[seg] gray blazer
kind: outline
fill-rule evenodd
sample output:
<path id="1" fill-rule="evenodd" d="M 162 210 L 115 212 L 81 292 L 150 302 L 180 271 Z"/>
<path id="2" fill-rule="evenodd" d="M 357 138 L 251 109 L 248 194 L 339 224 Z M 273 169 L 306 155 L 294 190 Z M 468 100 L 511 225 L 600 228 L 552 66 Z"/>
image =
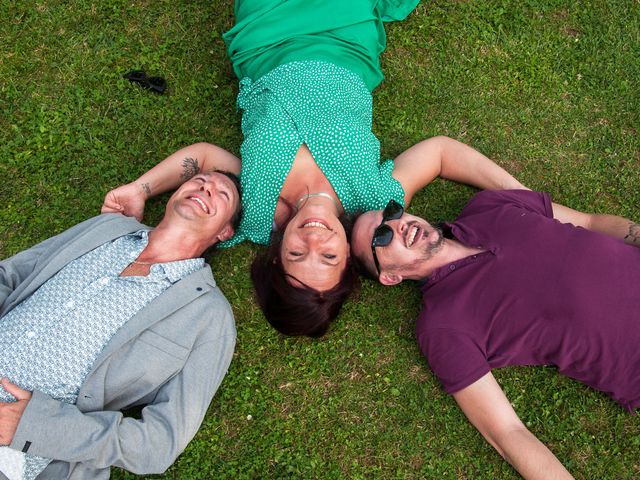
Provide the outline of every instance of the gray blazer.
<path id="1" fill-rule="evenodd" d="M 170 466 L 194 436 L 202 421 L 212 398 L 226 372 L 232 357 L 236 335 L 235 326 L 230 306 L 216 285 L 210 267 L 206 266 L 172 286 L 126 323 L 114 336 L 97 359 L 80 390 L 76 406 L 63 403 L 35 390 L 17 428 L 11 448 L 54 459 L 38 478 L 61 478 L 84 479 L 109 478 L 109 466 L 118 466 L 138 474 L 163 472 Z M 147 228 L 133 219 L 117 214 L 107 214 L 90 219 L 15 256 L 0 262 L 0 319 L 70 261 L 106 242 L 123 235 Z M 119 410 L 145 404 L 139 420 L 124 416 Z"/>

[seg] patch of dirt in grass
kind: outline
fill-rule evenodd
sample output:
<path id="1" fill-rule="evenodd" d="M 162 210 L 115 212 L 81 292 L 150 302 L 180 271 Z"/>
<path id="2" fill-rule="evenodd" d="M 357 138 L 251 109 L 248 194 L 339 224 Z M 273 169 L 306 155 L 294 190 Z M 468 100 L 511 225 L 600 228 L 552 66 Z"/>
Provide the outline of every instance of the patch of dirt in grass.
<path id="1" fill-rule="evenodd" d="M 408 374 L 411 379 L 417 382 L 422 383 L 426 382 L 430 377 L 429 373 L 427 372 L 425 368 L 418 365 L 413 365 L 409 370 Z"/>
<path id="2" fill-rule="evenodd" d="M 568 26 L 564 26 L 562 30 L 565 35 L 575 38 L 576 37 L 581 33 L 580 31 Z"/>

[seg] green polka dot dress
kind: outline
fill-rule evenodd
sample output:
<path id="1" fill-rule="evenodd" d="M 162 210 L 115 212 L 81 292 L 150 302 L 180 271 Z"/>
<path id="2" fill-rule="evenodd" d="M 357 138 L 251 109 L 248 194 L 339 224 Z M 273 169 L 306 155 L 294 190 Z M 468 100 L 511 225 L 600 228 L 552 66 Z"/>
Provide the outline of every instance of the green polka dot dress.
<path id="1" fill-rule="evenodd" d="M 242 113 L 242 130 L 244 138 L 241 148 L 242 168 L 241 175 L 243 219 L 234 237 L 223 246 L 230 246 L 246 240 L 262 244 L 269 243 L 277 201 L 300 145 L 305 144 L 334 189 L 347 213 L 383 208 L 391 198 L 404 204 L 404 190 L 392 176 L 393 160 L 380 161 L 380 143 L 372 132 L 372 91 L 382 78 L 377 59 L 385 44 L 383 21 L 404 18 L 416 5 L 417 1 L 330 0 L 248 1 L 236 1 L 237 25 L 224 36 L 236 73 L 243 74 L 237 104 Z M 293 34 L 296 21 L 302 31 L 312 24 L 316 33 Z M 320 55 L 308 42 L 310 34 L 323 49 Z M 289 36 L 287 41 L 278 40 L 282 35 Z M 301 48 L 284 48 L 291 43 Z M 265 64 L 270 71 L 261 75 Z M 254 35 L 257 28 L 264 38 Z M 362 38 L 353 38 L 354 32 Z M 265 24 L 271 28 L 264 31 Z"/>

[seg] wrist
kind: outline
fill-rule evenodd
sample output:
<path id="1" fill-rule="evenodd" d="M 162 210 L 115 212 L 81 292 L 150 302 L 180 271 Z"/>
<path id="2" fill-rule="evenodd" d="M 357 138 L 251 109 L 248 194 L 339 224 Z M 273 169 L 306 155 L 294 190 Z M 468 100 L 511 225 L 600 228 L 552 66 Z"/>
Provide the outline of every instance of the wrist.
<path id="1" fill-rule="evenodd" d="M 145 181 L 142 179 L 140 179 L 133 182 L 142 194 L 145 200 L 151 197 L 152 195 L 152 191 L 150 182 Z"/>

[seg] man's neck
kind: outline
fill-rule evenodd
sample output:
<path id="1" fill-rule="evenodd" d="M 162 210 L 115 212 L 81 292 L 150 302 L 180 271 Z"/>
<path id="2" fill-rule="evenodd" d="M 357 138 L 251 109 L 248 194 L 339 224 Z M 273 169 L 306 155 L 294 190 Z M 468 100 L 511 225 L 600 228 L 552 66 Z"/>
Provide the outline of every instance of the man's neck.
<path id="1" fill-rule="evenodd" d="M 181 229 L 169 228 L 160 223 L 157 227 L 149 232 L 149 240 L 147 245 L 136 260 L 143 262 L 164 263 L 200 257 L 207 247 L 195 241 L 191 235 Z"/>

